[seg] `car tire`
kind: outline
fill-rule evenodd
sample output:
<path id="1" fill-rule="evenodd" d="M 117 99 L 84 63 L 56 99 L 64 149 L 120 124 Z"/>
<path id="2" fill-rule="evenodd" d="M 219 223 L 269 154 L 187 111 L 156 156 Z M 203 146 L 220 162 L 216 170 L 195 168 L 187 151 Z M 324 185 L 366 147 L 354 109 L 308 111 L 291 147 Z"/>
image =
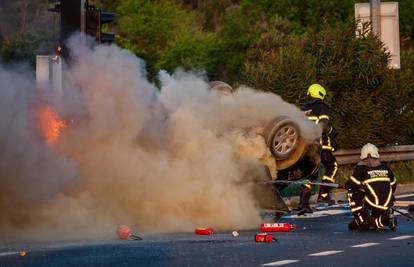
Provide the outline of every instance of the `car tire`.
<path id="1" fill-rule="evenodd" d="M 287 116 L 280 116 L 271 120 L 265 127 L 263 133 L 266 143 L 276 160 L 277 169 L 282 170 L 287 169 L 301 159 L 304 155 L 306 151 L 306 143 L 303 139 L 300 132 L 300 127 L 292 119 Z"/>

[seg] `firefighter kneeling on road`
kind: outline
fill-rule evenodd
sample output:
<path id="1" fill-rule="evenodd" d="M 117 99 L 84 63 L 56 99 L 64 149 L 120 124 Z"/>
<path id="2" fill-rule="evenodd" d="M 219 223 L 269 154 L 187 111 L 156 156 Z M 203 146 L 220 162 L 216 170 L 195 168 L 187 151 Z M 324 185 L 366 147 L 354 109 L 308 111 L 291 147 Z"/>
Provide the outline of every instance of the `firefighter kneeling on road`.
<path id="1" fill-rule="evenodd" d="M 347 225 L 350 230 L 384 229 L 388 227 L 393 230 L 396 229 L 397 224 L 396 219 L 392 214 L 392 208 L 394 200 L 394 194 L 397 183 L 393 173 L 386 164 L 380 162 L 379 157 L 378 148 L 374 145 L 369 143 L 364 145 L 361 151 L 361 160 L 356 166 L 352 175 L 346 184 L 348 195 L 349 204 L 355 219 Z"/>

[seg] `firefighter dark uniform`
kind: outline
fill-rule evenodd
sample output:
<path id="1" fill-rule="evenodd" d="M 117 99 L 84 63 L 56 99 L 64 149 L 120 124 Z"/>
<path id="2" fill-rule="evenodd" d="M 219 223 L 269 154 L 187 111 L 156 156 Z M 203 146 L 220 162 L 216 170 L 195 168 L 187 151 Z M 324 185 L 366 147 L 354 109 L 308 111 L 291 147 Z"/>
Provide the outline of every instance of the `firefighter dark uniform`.
<path id="1" fill-rule="evenodd" d="M 322 181 L 328 183 L 334 183 L 336 174 L 338 169 L 338 164 L 335 157 L 332 152 L 334 151 L 333 145 L 333 128 L 331 125 L 328 106 L 323 102 L 324 94 L 323 94 L 322 98 L 317 98 L 313 97 L 308 93 L 309 98 L 307 103 L 302 110 L 304 111 L 308 119 L 312 121 L 316 124 L 322 124 L 323 131 L 321 136 L 320 143 L 322 148 L 321 155 L 321 161 L 325 169 Z M 318 199 L 322 201 L 330 201 L 330 197 L 329 194 L 332 187 L 320 186 L 319 196 Z M 312 85 L 310 88 L 313 86 L 322 86 L 318 85 Z"/>
<path id="2" fill-rule="evenodd" d="M 338 169 L 338 165 L 335 158 L 332 153 L 334 149 L 333 149 L 331 137 L 333 136 L 333 128 L 330 124 L 330 120 L 328 107 L 323 101 L 327 92 L 320 84 L 312 84 L 307 91 L 308 100 L 306 104 L 302 109 L 305 113 L 308 119 L 312 121 L 316 124 L 322 125 L 323 131 L 320 141 L 321 147 L 321 161 L 325 168 L 325 172 L 322 181 L 324 182 L 331 183 L 335 182 L 334 177 Z M 300 189 L 300 202 L 297 210 L 299 210 L 299 215 L 303 215 L 306 213 L 311 213 L 313 212 L 309 205 L 309 200 L 311 196 L 311 185 L 305 183 Z M 329 203 L 332 202 L 329 195 L 331 188 L 329 187 L 320 186 L 319 196 L 318 199 Z M 318 179 L 318 173 L 317 170 L 308 178 L 312 181 Z"/>
<path id="3" fill-rule="evenodd" d="M 348 192 L 348 199 L 351 210 L 355 218 L 348 226 L 351 230 L 364 229 L 362 230 L 373 229 L 384 229 L 388 226 L 391 230 L 396 228 L 396 221 L 392 214 L 392 208 L 394 200 L 394 194 L 397 184 L 396 179 L 393 173 L 386 164 L 382 163 L 377 159 L 368 158 L 359 162 L 346 185 Z M 372 144 L 366 144 L 372 146 Z"/>

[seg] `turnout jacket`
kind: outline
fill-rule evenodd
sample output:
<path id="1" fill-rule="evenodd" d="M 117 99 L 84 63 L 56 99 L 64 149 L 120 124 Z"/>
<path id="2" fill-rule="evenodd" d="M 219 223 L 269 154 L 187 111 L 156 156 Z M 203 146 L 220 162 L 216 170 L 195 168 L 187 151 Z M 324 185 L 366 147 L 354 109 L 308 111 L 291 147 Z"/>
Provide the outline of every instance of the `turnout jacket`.
<path id="1" fill-rule="evenodd" d="M 348 192 L 348 196 L 350 200 L 350 207 L 352 212 L 356 212 L 364 207 L 370 207 L 380 211 L 386 211 L 389 207 L 393 205 L 394 197 L 393 197 L 397 184 L 396 179 L 393 173 L 385 163 L 380 163 L 376 166 L 372 166 L 362 163 L 358 164 L 346 185 Z"/>
<path id="2" fill-rule="evenodd" d="M 313 102 L 308 102 L 302 109 L 309 120 L 314 122 L 316 124 L 322 124 L 322 130 L 323 128 L 322 136 L 320 140 L 321 146 L 322 144 L 322 149 L 327 150 L 334 151 L 332 144 L 332 138 L 331 134 L 333 133 L 333 128 L 331 125 L 328 106 L 321 100 L 317 100 Z"/>

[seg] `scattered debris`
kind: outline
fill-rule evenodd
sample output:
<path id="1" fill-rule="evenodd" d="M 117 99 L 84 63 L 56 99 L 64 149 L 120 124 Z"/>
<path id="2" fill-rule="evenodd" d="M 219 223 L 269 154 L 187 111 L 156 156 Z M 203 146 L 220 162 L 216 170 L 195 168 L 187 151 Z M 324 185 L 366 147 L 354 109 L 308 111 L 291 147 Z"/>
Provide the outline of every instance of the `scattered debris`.
<path id="1" fill-rule="evenodd" d="M 195 234 L 200 235 L 209 235 L 213 234 L 213 229 L 211 227 L 205 228 L 199 227 L 195 229 Z"/>
<path id="2" fill-rule="evenodd" d="M 272 242 L 277 241 L 272 234 L 263 233 L 259 233 L 255 235 L 255 241 L 258 242 L 263 242 L 268 243 Z"/>
<path id="3" fill-rule="evenodd" d="M 295 230 L 299 228 L 298 226 L 294 224 L 284 223 L 264 223 L 262 224 L 261 225 L 261 231 L 264 232 L 288 232 L 292 230 Z"/>
<path id="4" fill-rule="evenodd" d="M 122 240 L 142 240 L 142 238 L 133 234 L 131 228 L 125 225 L 122 225 L 118 227 L 117 231 L 118 237 Z"/>
<path id="5" fill-rule="evenodd" d="M 238 237 L 239 236 L 239 232 L 235 230 L 235 231 L 232 232 L 232 234 L 234 237 Z"/>

